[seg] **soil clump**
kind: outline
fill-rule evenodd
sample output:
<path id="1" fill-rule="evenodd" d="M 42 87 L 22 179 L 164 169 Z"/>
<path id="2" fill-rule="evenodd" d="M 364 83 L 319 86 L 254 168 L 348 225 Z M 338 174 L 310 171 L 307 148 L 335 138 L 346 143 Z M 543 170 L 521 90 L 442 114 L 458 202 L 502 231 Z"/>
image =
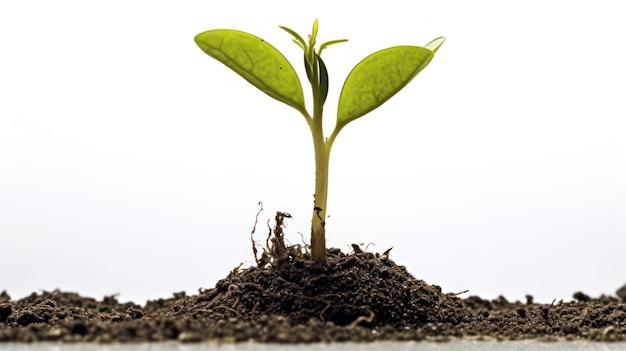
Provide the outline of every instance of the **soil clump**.
<path id="1" fill-rule="evenodd" d="M 460 298 L 458 294 L 444 293 L 441 288 L 415 278 L 405 268 L 394 263 L 389 256 L 391 250 L 378 254 L 363 252 L 359 246 L 353 245 L 354 251 L 348 254 L 329 248 L 327 263 L 314 263 L 304 245 L 285 246 L 280 225 L 283 217 L 276 217 L 277 226 L 266 242 L 266 247 L 254 267 L 243 269 L 236 268 L 211 289 L 201 289 L 197 295 L 188 296 L 184 293 L 175 293 L 172 297 L 150 301 L 143 306 L 132 303 L 121 303 L 112 295 L 100 301 L 74 293 L 58 291 L 34 293 L 24 299 L 12 300 L 6 292 L 0 293 L 0 342 L 26 342 L 49 341 L 74 342 L 160 342 L 167 341 L 190 342 L 241 342 L 248 341 L 286 343 L 431 340 L 442 341 L 458 338 L 509 340 L 538 339 L 546 341 L 569 340 L 626 341 L 626 285 L 618 290 L 616 296 L 591 297 L 581 292 L 574 293 L 572 302 L 558 301 L 548 305 L 535 303 L 530 295 L 522 302 L 510 302 L 503 297 L 493 300 L 486 300 L 476 296 Z"/>

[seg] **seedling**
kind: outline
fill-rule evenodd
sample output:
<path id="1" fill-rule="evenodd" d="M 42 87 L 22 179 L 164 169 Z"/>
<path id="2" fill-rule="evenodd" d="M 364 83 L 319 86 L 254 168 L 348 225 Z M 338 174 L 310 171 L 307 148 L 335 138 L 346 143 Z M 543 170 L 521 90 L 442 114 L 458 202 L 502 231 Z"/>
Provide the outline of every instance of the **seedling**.
<path id="1" fill-rule="evenodd" d="M 332 146 L 339 132 L 349 123 L 367 114 L 381 105 L 407 85 L 422 69 L 426 67 L 444 41 L 444 37 L 436 38 L 424 47 L 414 46 L 396 46 L 378 51 L 368 56 L 356 65 L 349 74 L 345 81 L 339 97 L 335 127 L 329 136 L 325 137 L 323 131 L 323 107 L 328 94 L 329 80 L 327 68 L 321 57 L 323 50 L 332 45 L 347 41 L 346 39 L 328 41 L 316 47 L 318 24 L 316 19 L 307 41 L 293 30 L 283 26 L 281 28 L 293 36 L 293 40 L 304 52 L 304 63 L 306 74 L 312 90 L 313 114 L 306 108 L 302 86 L 294 68 L 281 52 L 259 37 L 241 31 L 226 29 L 209 30 L 195 36 L 195 42 L 205 53 L 223 63 L 266 94 L 294 108 L 303 115 L 311 131 L 314 148 L 316 171 L 314 203 L 312 215 L 311 244 L 311 256 L 316 261 L 326 261 L 325 224 L 327 204 L 329 159 Z"/>

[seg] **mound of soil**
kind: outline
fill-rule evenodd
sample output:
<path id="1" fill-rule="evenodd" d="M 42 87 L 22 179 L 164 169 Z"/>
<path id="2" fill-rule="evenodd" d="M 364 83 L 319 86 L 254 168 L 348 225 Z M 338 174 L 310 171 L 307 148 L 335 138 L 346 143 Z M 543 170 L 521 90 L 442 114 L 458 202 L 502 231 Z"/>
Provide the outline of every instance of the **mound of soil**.
<path id="1" fill-rule="evenodd" d="M 548 304 L 535 304 L 531 295 L 523 302 L 509 302 L 503 297 L 489 301 L 473 295 L 463 299 L 455 294 L 443 293 L 441 288 L 417 279 L 389 258 L 390 250 L 382 254 L 366 253 L 353 244 L 354 252 L 346 254 L 337 249 L 329 249 L 327 263 L 314 263 L 304 246 L 284 246 L 280 224 L 283 218 L 277 215 L 277 225 L 255 267 L 244 269 L 236 268 L 213 288 L 200 290 L 194 297 L 176 292 L 171 298 L 148 301 L 144 307 L 133 303 L 121 303 L 112 295 L 100 301 L 74 293 L 57 291 L 34 293 L 24 299 L 13 301 L 6 292 L 0 293 L 0 342 L 16 341 L 21 342 L 48 341 L 79 342 L 156 342 L 165 341 L 198 342 L 204 341 L 235 342 L 246 341 L 290 343 L 344 341 L 358 342 L 384 340 L 447 340 L 454 337 L 467 337 L 479 339 L 524 339 L 626 341 L 626 285 L 617 291 L 617 297 L 607 296 L 592 298 L 581 292 L 574 293 L 574 301 Z"/>

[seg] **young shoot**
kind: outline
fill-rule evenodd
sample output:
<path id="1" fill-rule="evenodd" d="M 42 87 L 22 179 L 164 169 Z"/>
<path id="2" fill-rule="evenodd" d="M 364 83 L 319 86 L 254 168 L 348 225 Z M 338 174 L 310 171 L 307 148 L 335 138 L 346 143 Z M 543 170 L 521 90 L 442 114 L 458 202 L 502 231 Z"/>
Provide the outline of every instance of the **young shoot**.
<path id="1" fill-rule="evenodd" d="M 365 115 L 380 106 L 407 85 L 431 60 L 444 41 L 444 37 L 436 38 L 425 46 L 394 46 L 376 52 L 363 59 L 352 69 L 345 81 L 339 97 L 335 126 L 330 135 L 325 137 L 323 131 L 323 108 L 328 94 L 329 80 L 327 68 L 321 57 L 323 50 L 332 45 L 348 41 L 344 39 L 328 41 L 316 47 L 318 30 L 318 20 L 313 23 L 312 31 L 307 40 L 290 28 L 279 26 L 293 37 L 293 41 L 303 50 L 305 71 L 311 87 L 313 107 L 311 114 L 305 105 L 303 90 L 299 77 L 293 67 L 283 54 L 261 38 L 238 30 L 220 29 L 205 31 L 195 37 L 196 44 L 207 54 L 230 68 L 253 85 L 271 97 L 294 108 L 303 115 L 310 129 L 313 141 L 316 168 L 314 204 L 312 214 L 311 243 L 311 256 L 316 261 L 326 261 L 325 224 L 327 206 L 329 159 L 332 146 L 339 132 L 349 123 Z"/>

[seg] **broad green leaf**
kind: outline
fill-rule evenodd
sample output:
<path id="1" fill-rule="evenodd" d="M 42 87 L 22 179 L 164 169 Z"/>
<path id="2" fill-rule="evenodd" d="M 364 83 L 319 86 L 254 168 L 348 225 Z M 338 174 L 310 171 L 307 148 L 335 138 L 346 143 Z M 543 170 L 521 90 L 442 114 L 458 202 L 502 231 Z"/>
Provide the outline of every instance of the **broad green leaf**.
<path id="1" fill-rule="evenodd" d="M 404 87 L 430 62 L 434 55 L 433 51 L 424 47 L 412 46 L 395 46 L 376 52 L 367 57 L 355 66 L 346 79 L 340 95 L 337 114 L 337 128 L 340 129 L 348 123 L 370 112 L 380 106 Z"/>
<path id="2" fill-rule="evenodd" d="M 266 94 L 302 112 L 306 113 L 303 91 L 298 75 L 287 59 L 276 49 L 262 39 L 250 34 L 240 31 L 224 29 L 209 30 L 199 34 L 195 37 L 195 42 L 205 53 L 223 63 Z"/>

